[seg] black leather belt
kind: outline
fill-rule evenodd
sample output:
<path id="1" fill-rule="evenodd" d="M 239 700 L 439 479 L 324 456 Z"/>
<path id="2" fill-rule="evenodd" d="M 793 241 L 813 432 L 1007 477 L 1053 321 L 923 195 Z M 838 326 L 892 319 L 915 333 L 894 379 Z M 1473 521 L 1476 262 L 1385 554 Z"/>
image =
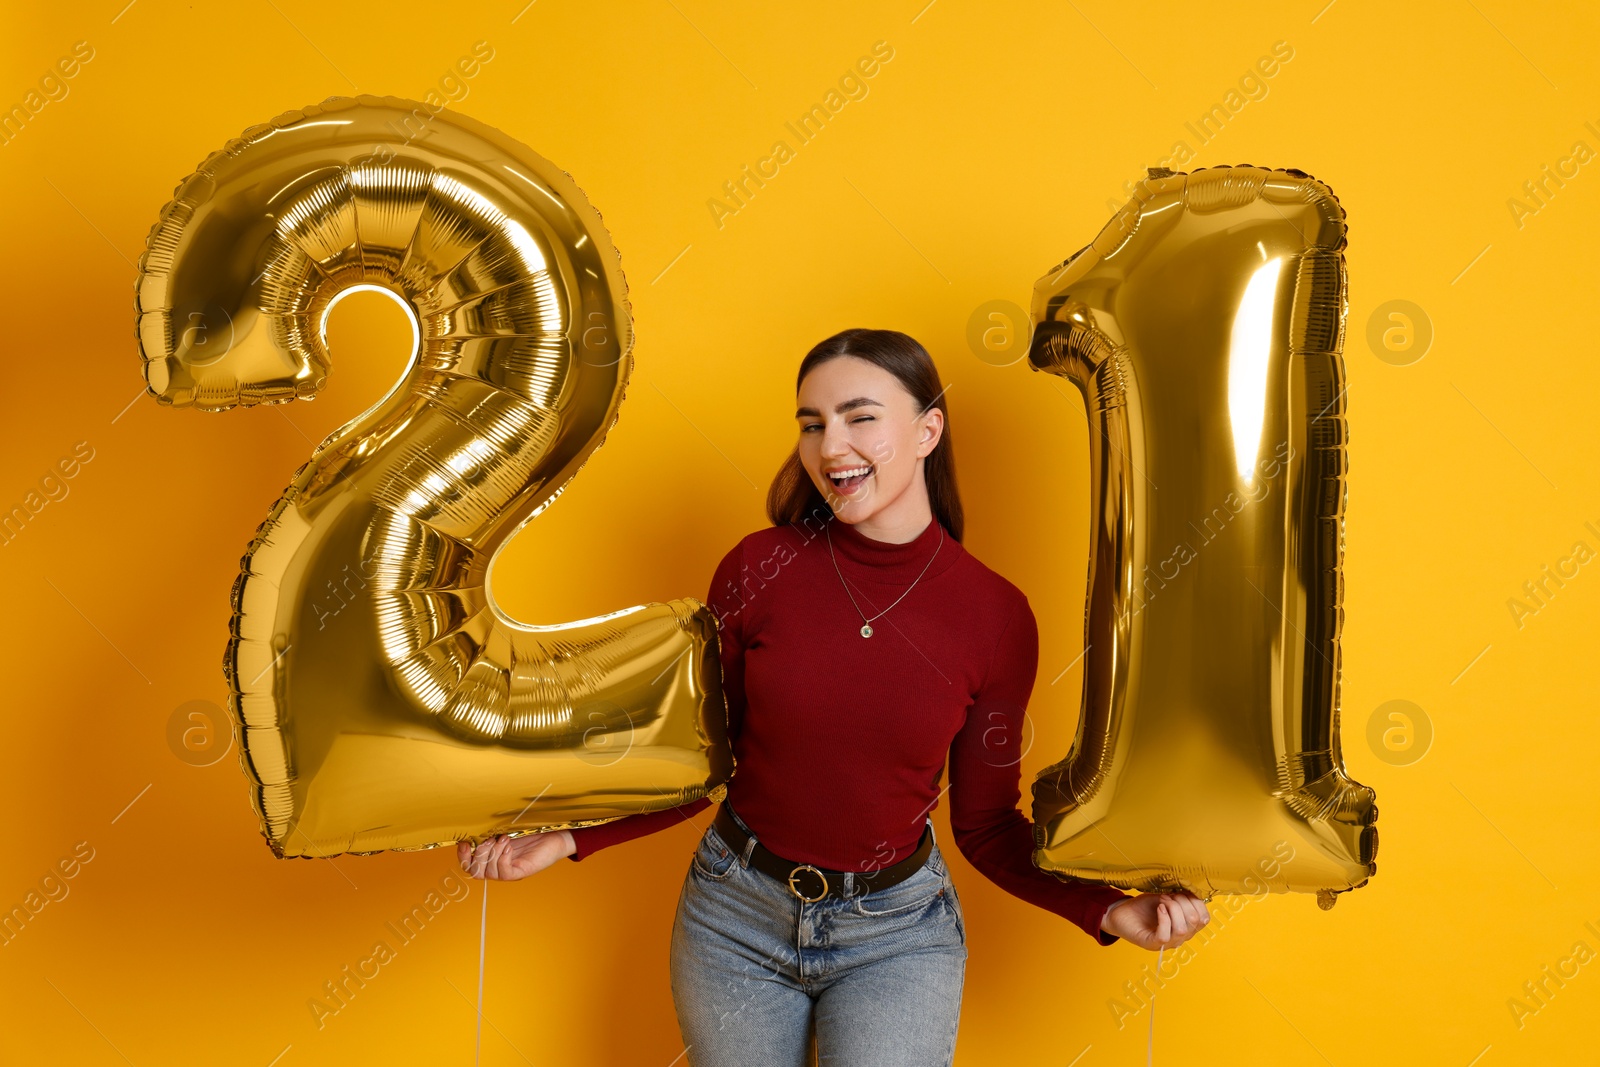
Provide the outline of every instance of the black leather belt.
<path id="1" fill-rule="evenodd" d="M 750 856 L 750 865 L 786 885 L 795 896 L 806 902 L 820 901 L 831 892 L 842 893 L 845 872 L 819 868 L 809 864 L 798 864 L 777 855 L 757 841 Z M 912 854 L 902 861 L 879 869 L 853 872 L 855 885 L 862 887 L 856 895 L 883 889 L 905 880 L 922 868 L 932 849 L 931 824 L 925 824 L 921 839 Z M 728 804 L 723 802 L 712 823 L 729 847 L 742 855 L 750 838 L 732 817 Z"/>

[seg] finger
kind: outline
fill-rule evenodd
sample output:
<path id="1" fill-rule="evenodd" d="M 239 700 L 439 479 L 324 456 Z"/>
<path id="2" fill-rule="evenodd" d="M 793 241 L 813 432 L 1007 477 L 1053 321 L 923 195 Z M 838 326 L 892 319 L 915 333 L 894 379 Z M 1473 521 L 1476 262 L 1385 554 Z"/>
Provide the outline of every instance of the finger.
<path id="1" fill-rule="evenodd" d="M 1166 903 L 1164 898 L 1158 901 L 1157 910 L 1157 924 L 1155 942 L 1164 943 L 1170 939 L 1171 933 L 1171 927 L 1170 918 L 1166 908 Z"/>
<path id="2" fill-rule="evenodd" d="M 501 859 L 504 848 L 502 839 L 498 836 L 485 843 L 486 851 L 484 859 L 484 873 L 487 878 L 499 879 L 501 875 Z"/>
<path id="3" fill-rule="evenodd" d="M 508 880 L 517 877 L 516 869 L 519 857 L 519 850 L 516 845 L 516 839 L 510 838 L 504 838 L 500 849 L 497 854 L 497 864 L 496 869 L 497 877 Z"/>
<path id="4" fill-rule="evenodd" d="M 1173 923 L 1174 938 L 1180 941 L 1187 939 L 1192 931 L 1191 917 L 1182 894 L 1168 894 L 1167 902 Z"/>
<path id="5" fill-rule="evenodd" d="M 1175 928 L 1178 935 L 1185 939 L 1193 934 L 1195 929 L 1196 919 L 1191 903 L 1186 894 L 1175 894 L 1172 900 L 1172 905 L 1175 918 Z"/>
<path id="6" fill-rule="evenodd" d="M 1176 901 L 1171 894 L 1167 892 L 1164 896 L 1164 901 L 1171 926 L 1171 935 L 1169 941 L 1175 943 L 1183 940 L 1184 930 L 1184 917 Z"/>
<path id="7" fill-rule="evenodd" d="M 1192 937 L 1200 922 L 1200 916 L 1195 910 L 1194 897 L 1190 897 L 1188 893 L 1180 893 L 1174 896 L 1173 903 L 1176 907 L 1181 924 L 1178 930 L 1184 937 Z"/>
<path id="8" fill-rule="evenodd" d="M 497 838 L 497 848 L 495 852 L 495 860 L 494 873 L 496 878 L 507 879 L 514 877 L 514 869 L 516 854 L 516 850 L 513 843 L 514 839 L 502 835 Z"/>
<path id="9" fill-rule="evenodd" d="M 497 839 L 492 837 L 475 846 L 475 853 L 476 875 L 481 878 L 489 878 L 494 877 L 493 866 L 497 850 Z"/>

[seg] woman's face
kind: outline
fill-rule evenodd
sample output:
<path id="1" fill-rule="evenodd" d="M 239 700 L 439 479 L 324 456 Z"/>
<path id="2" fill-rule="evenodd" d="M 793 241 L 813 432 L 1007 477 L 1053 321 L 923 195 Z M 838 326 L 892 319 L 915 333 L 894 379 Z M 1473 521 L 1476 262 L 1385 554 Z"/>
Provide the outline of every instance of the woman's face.
<path id="1" fill-rule="evenodd" d="M 802 380 L 798 395 L 799 458 L 813 481 L 837 516 L 854 525 L 896 503 L 915 483 L 921 489 L 920 461 L 935 448 L 942 433 L 943 412 L 935 406 L 923 413 L 912 396 L 894 375 L 865 359 L 842 355 L 817 366 Z"/>

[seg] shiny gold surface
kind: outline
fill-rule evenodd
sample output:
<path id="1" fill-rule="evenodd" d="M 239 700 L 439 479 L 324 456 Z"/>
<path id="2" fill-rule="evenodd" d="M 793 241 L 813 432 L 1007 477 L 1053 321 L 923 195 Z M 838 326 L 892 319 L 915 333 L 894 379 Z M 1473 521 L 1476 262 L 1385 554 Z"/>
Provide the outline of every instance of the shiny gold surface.
<path id="1" fill-rule="evenodd" d="M 632 328 L 618 256 L 598 215 L 566 172 L 496 130 L 459 115 L 394 98 L 333 98 L 244 131 L 182 182 L 150 233 L 136 288 L 137 332 L 148 388 L 162 404 L 211 410 L 313 398 L 331 371 L 323 333 L 330 305 L 356 285 L 395 293 L 412 314 L 418 345 L 403 377 L 377 404 L 321 442 L 257 530 L 232 591 L 232 635 L 224 659 L 244 767 L 265 838 L 279 857 L 426 848 L 502 833 L 568 828 L 687 802 L 720 789 L 732 773 L 713 615 L 692 597 L 551 625 L 529 625 L 505 616 L 488 591 L 496 552 L 570 484 L 617 418 L 631 365 Z M 551 571 L 605 566 L 605 559 L 550 559 Z"/>
<path id="2" fill-rule="evenodd" d="M 1037 864 L 1046 870 L 1132 889 L 1213 892 L 1314 891 L 1323 907 L 1376 872 L 1375 793 L 1345 775 L 1339 739 L 1340 642 L 1347 427 L 1342 349 L 1346 303 L 1345 214 L 1330 189 L 1299 171 L 1238 166 L 1175 174 L 1157 169 L 1091 244 L 1035 284 L 1030 366 L 1069 379 L 1083 394 L 1090 424 L 1092 513 L 1082 716 L 1072 751 L 1033 782 Z"/>

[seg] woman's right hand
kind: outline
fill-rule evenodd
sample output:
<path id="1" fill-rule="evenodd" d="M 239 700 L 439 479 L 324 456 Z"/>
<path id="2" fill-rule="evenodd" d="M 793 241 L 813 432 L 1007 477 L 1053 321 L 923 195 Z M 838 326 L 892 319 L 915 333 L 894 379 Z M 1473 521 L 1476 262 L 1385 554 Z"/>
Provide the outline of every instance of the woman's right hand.
<path id="1" fill-rule="evenodd" d="M 1211 919 L 1205 901 L 1186 890 L 1171 892 L 1151 892 L 1125 898 L 1125 902 L 1115 902 L 1102 917 L 1101 929 L 1151 951 L 1178 946 L 1195 936 Z"/>
<path id="2" fill-rule="evenodd" d="M 516 836 L 496 835 L 474 846 L 466 841 L 458 841 L 458 859 L 465 873 L 474 878 L 506 880 L 519 880 L 546 868 L 576 852 L 576 843 L 570 830 L 564 830 Z"/>

